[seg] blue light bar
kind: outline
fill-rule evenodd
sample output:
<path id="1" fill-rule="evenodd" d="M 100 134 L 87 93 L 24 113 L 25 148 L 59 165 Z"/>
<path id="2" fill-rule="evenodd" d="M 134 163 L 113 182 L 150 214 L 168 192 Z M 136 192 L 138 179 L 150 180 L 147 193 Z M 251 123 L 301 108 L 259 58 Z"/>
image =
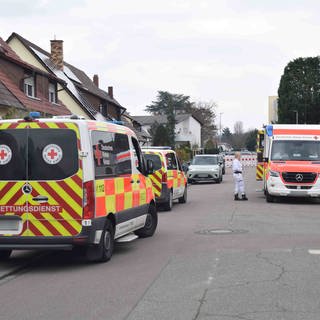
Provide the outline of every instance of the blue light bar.
<path id="1" fill-rule="evenodd" d="M 33 111 L 29 113 L 29 116 L 34 119 L 40 118 L 40 112 Z"/>
<path id="2" fill-rule="evenodd" d="M 273 126 L 271 125 L 267 125 L 266 128 L 266 132 L 268 136 L 272 136 L 273 134 Z"/>
<path id="3" fill-rule="evenodd" d="M 114 124 L 123 125 L 124 125 L 124 122 L 123 121 L 115 120 L 109 120 L 107 121 Z"/>

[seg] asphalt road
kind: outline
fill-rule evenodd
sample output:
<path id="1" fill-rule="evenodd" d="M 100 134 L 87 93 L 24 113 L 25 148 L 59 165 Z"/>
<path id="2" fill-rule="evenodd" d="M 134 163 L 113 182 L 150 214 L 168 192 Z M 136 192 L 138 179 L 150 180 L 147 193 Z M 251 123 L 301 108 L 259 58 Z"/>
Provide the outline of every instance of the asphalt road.
<path id="1" fill-rule="evenodd" d="M 198 184 L 190 186 L 187 204 L 175 204 L 171 212 L 159 212 L 159 227 L 153 238 L 139 239 L 129 244 L 117 246 L 112 260 L 105 264 L 88 264 L 77 256 L 68 252 L 43 253 L 39 256 L 31 252 L 16 252 L 9 262 L 0 264 L 0 319 L 50 319 L 99 319 L 116 320 L 169 319 L 194 320 L 199 319 L 226 320 L 243 319 L 247 320 L 320 319 L 320 202 L 289 199 L 267 204 L 261 191 L 261 184 L 255 181 L 254 168 L 247 168 L 245 178 L 249 201 L 233 201 L 233 186 L 232 177 L 228 169 L 222 184 Z"/>

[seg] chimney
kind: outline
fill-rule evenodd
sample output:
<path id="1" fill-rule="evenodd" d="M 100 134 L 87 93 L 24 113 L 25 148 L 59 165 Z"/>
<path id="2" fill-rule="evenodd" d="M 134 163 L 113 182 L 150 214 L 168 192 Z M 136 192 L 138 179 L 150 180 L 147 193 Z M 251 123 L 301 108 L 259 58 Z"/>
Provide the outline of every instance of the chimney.
<path id="1" fill-rule="evenodd" d="M 50 58 L 53 63 L 57 69 L 62 70 L 63 70 L 63 40 L 51 40 L 51 53 Z"/>
<path id="2" fill-rule="evenodd" d="M 96 73 L 93 77 L 93 82 L 98 88 L 99 86 L 99 78 L 97 74 Z"/>
<path id="3" fill-rule="evenodd" d="M 108 88 L 108 95 L 111 96 L 109 97 L 113 99 L 113 88 L 114 87 L 110 86 Z"/>

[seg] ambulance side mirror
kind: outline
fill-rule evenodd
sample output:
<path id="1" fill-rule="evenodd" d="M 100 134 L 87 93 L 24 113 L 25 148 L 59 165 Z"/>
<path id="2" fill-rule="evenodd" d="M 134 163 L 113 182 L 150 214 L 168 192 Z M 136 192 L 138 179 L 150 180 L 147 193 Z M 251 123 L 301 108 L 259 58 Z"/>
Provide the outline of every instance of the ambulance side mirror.
<path id="1" fill-rule="evenodd" d="M 154 173 L 154 168 L 153 161 L 149 159 L 147 161 L 147 174 L 151 174 Z"/>

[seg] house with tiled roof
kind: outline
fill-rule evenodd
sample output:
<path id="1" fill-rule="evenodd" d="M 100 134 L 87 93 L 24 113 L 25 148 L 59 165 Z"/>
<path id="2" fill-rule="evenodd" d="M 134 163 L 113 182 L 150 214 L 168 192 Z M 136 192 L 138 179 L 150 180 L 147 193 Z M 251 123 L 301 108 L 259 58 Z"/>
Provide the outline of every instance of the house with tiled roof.
<path id="1" fill-rule="evenodd" d="M 26 115 L 31 111 L 38 111 L 44 116 L 60 115 L 71 114 L 62 101 L 58 99 L 55 88 L 59 85 L 64 86 L 63 80 L 57 78 L 54 74 L 50 74 L 22 60 L 1 37 L 0 40 L 0 116 L 5 118 L 15 115 Z"/>
<path id="2" fill-rule="evenodd" d="M 121 116 L 126 109 L 120 105 L 118 101 L 113 96 L 113 88 L 109 86 L 107 92 L 99 88 L 99 80 L 98 75 L 94 75 L 93 80 L 88 77 L 85 72 L 63 60 L 63 40 L 51 40 L 51 51 L 48 52 L 16 33 L 12 33 L 7 40 L 8 44 L 17 54 L 22 60 L 62 80 L 56 88 L 56 93 L 58 97 L 68 108 L 72 114 L 80 115 L 88 119 L 94 119 L 99 120 L 110 119 L 121 120 Z"/>
<path id="3" fill-rule="evenodd" d="M 201 129 L 202 123 L 195 115 L 189 114 L 177 114 L 175 117 L 176 122 L 175 129 L 175 138 L 176 146 L 188 144 L 192 147 L 193 146 L 201 147 Z M 154 115 L 150 116 L 132 116 L 132 118 L 141 124 L 143 130 L 149 132 L 149 131 L 154 123 L 165 125 L 167 124 L 167 115 Z"/>

